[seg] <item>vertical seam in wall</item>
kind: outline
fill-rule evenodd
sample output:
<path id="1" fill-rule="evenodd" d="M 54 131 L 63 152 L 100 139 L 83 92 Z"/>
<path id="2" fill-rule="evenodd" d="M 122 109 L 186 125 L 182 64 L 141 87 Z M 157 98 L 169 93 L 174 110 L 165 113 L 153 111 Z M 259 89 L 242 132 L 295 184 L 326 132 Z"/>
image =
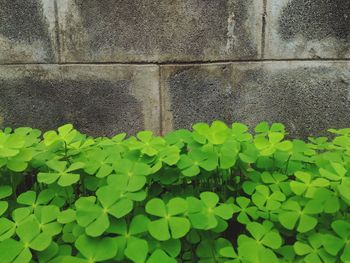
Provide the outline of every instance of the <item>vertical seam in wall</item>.
<path id="1" fill-rule="evenodd" d="M 266 25 L 267 7 L 267 0 L 263 0 L 263 5 L 262 22 L 262 28 L 261 45 L 261 59 L 264 59 L 265 55 L 265 50 L 266 32 Z"/>
<path id="2" fill-rule="evenodd" d="M 57 46 L 58 60 L 58 64 L 62 63 L 61 62 L 61 50 L 60 33 L 59 22 L 58 11 L 58 7 L 57 0 L 54 0 L 54 4 L 55 22 L 55 28 L 56 40 Z"/>
<path id="3" fill-rule="evenodd" d="M 156 65 L 158 66 L 158 81 L 159 99 L 159 125 L 160 123 L 159 129 L 160 135 L 163 135 L 163 94 L 162 87 L 161 82 L 162 84 L 161 78 L 162 76 L 161 71 L 161 67 L 160 65 Z"/>

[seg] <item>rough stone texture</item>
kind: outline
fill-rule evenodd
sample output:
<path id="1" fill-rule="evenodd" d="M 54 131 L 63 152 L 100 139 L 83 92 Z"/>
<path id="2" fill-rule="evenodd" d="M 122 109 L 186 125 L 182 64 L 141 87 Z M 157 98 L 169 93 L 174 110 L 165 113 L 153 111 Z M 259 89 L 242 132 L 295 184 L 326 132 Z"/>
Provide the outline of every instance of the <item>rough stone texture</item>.
<path id="1" fill-rule="evenodd" d="M 54 0 L 0 0 L 0 63 L 24 63 L 47 62 L 54 62 L 58 60 L 56 35 L 55 28 L 55 21 Z"/>
<path id="2" fill-rule="evenodd" d="M 310 58 L 314 59 L 323 58 L 350 58 L 350 1 L 345 0 L 269 0 L 267 6 L 267 21 L 265 45 L 266 49 L 265 58 L 274 58 L 278 59 L 289 58 Z"/>
<path id="3" fill-rule="evenodd" d="M 227 122 L 241 121 L 253 126 L 263 120 L 285 123 L 293 136 L 323 135 L 326 128 L 350 126 L 349 112 L 350 108 L 350 0 L 120 0 L 0 0 L 0 128 L 6 126 L 31 126 L 46 130 L 71 121 L 84 132 L 93 135 L 111 135 L 120 131 L 131 133 L 144 129 L 151 129 L 158 133 L 179 127 L 189 128 L 194 122 L 221 119 Z M 320 63 L 319 59 L 334 60 Z M 295 62 L 282 62 L 290 59 Z"/>
<path id="4" fill-rule="evenodd" d="M 210 122 L 216 119 L 221 119 L 227 121 L 233 120 L 229 107 L 231 106 L 231 102 L 233 95 L 231 73 L 231 64 L 213 65 L 208 64 L 199 66 L 161 66 L 161 84 L 162 96 L 163 118 L 163 132 L 165 133 L 173 129 L 180 128 L 190 128 L 193 123 L 200 121 L 206 121 Z"/>
<path id="5" fill-rule="evenodd" d="M 162 76 L 163 126 L 163 131 L 166 132 L 174 128 L 189 128 L 193 123 L 201 121 L 209 122 L 215 119 L 220 119 L 228 123 L 236 121 L 243 122 L 253 127 L 261 121 L 278 122 L 284 123 L 290 132 L 291 136 L 304 138 L 311 135 L 322 135 L 326 133 L 326 129 L 331 127 L 340 128 L 350 126 L 349 114 L 350 110 L 350 62 L 252 62 L 250 63 L 240 63 L 216 65 L 206 65 L 189 67 L 185 66 L 162 66 L 161 71 Z"/>
<path id="6" fill-rule="evenodd" d="M 67 123 L 73 123 L 79 130 L 90 135 L 112 135 L 122 131 L 131 134 L 143 129 L 150 129 L 159 134 L 159 92 L 157 78 L 159 74 L 157 67 L 150 66 L 38 66 L 0 66 L 0 111 L 1 127 L 8 126 L 14 127 L 29 126 L 45 130 L 55 129 L 60 125 Z"/>
<path id="7" fill-rule="evenodd" d="M 141 61 L 145 62 L 200 61 L 207 61 L 229 59 L 257 59 L 260 55 L 262 1 L 248 0 L 181 0 L 177 1 L 169 0 L 127 0 L 59 0 L 59 15 L 63 60 L 67 62 L 122 62 Z"/>

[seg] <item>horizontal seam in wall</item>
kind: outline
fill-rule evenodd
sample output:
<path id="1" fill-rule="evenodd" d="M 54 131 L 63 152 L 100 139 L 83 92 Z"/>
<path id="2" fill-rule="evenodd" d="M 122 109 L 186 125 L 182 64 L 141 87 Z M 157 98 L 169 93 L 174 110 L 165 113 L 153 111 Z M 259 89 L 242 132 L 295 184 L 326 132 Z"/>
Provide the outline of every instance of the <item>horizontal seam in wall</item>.
<path id="1" fill-rule="evenodd" d="M 200 61 L 185 61 L 163 62 L 76 62 L 54 63 L 38 63 L 34 62 L 26 63 L 0 63 L 0 66 L 4 66 L 39 65 L 50 65 L 55 66 L 68 65 L 151 65 L 155 66 L 172 65 L 194 65 L 199 64 L 197 65 L 208 64 L 219 64 L 242 63 L 247 63 L 254 62 L 258 63 L 261 62 L 350 62 L 350 58 L 343 58 L 339 59 L 335 58 L 325 58 L 323 59 L 268 59 L 246 60 L 222 60 Z"/>

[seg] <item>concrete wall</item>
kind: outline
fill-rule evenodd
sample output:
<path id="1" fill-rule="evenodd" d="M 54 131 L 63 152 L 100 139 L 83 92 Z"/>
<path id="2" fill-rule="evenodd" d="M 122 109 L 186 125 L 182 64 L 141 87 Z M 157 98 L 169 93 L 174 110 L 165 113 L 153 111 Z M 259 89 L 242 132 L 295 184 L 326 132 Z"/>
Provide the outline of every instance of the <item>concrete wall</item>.
<path id="1" fill-rule="evenodd" d="M 220 119 L 227 122 L 242 121 L 252 126 L 263 120 L 285 123 L 292 136 L 323 135 L 328 127 L 350 127 L 350 1 L 336 0 L 117 0 L 0 0 L 0 126 L 30 126 L 46 130 L 71 121 L 81 131 L 94 135 L 110 135 L 124 131 L 132 134 L 141 129 L 150 129 L 159 134 L 177 128 L 189 128 L 194 122 Z"/>

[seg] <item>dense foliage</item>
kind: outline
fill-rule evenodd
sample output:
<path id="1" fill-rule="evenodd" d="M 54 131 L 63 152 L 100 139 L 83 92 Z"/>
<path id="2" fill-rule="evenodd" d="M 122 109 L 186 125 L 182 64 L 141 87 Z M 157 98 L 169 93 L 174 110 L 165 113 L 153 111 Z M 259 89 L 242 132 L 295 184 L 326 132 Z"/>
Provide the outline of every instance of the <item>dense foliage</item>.
<path id="1" fill-rule="evenodd" d="M 0 262 L 69 262 L 134 262 L 138 263 L 207 262 L 247 263 L 300 262 L 312 263 L 325 262 L 350 262 L 350 223 L 349 219 L 350 189 L 350 129 L 332 130 L 333 138 L 309 138 L 308 143 L 301 140 L 284 140 L 286 133 L 283 125 L 262 123 L 256 127 L 253 136 L 244 124 L 234 123 L 231 128 L 217 121 L 210 126 L 201 122 L 193 126 L 193 131 L 179 130 L 167 134 L 164 138 L 155 136 L 149 131 L 139 132 L 136 137 L 127 138 L 124 133 L 111 138 L 91 138 L 81 134 L 68 125 L 41 135 L 40 131 L 28 128 L 0 130 Z"/>

